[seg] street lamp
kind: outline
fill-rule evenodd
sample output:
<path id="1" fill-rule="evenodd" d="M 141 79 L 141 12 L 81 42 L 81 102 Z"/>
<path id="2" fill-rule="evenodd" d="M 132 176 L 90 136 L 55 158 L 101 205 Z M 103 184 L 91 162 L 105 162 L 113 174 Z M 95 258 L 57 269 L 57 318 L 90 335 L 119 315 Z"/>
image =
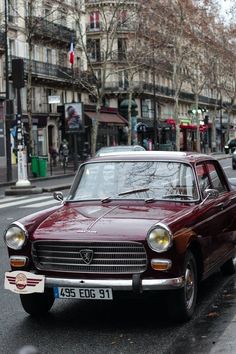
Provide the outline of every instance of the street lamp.
<path id="1" fill-rule="evenodd" d="M 7 181 L 11 181 L 12 179 L 12 172 L 11 153 L 11 147 L 10 126 L 10 111 L 9 90 L 9 80 L 8 59 L 8 2 L 9 1 L 5 0 L 5 37 L 4 41 L 5 47 L 5 121 L 6 143 L 6 165 Z"/>

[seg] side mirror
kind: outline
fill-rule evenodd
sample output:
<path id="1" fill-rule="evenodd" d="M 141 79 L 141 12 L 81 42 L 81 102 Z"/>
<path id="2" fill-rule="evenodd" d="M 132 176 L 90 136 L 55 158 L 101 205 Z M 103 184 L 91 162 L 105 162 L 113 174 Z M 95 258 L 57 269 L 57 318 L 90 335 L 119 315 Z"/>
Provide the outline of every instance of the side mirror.
<path id="1" fill-rule="evenodd" d="M 219 191 L 215 189 L 206 189 L 205 191 L 204 189 L 203 196 L 204 198 L 202 202 L 201 201 L 201 205 L 205 203 L 205 201 L 207 201 L 209 199 L 214 199 L 218 197 L 219 195 Z"/>
<path id="2" fill-rule="evenodd" d="M 59 191 L 57 191 L 53 193 L 53 195 L 54 199 L 58 201 L 63 202 L 64 198 L 63 193 Z"/>

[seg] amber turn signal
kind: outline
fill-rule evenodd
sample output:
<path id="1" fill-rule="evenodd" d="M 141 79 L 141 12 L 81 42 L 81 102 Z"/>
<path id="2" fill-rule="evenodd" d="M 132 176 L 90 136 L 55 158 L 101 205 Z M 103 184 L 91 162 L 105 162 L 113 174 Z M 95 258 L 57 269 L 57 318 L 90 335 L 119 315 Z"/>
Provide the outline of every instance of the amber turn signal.
<path id="1" fill-rule="evenodd" d="M 28 263 L 28 258 L 23 256 L 11 256 L 10 259 L 10 264 L 11 266 L 16 268 L 23 267 Z"/>
<path id="2" fill-rule="evenodd" d="M 171 260 L 165 259 L 152 259 L 151 261 L 151 265 L 154 270 L 162 271 L 166 271 L 170 269 L 172 265 L 172 264 Z"/>

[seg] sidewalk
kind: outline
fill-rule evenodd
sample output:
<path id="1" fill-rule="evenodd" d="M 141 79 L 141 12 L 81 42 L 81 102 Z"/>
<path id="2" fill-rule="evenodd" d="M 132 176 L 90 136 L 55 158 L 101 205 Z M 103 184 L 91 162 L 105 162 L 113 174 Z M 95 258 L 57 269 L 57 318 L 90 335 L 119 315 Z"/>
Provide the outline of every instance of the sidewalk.
<path id="1" fill-rule="evenodd" d="M 46 176 L 42 177 L 38 176 L 34 177 L 31 171 L 31 166 L 29 163 L 28 168 L 28 180 L 33 184 L 37 183 L 41 181 L 47 181 L 53 179 L 61 179 L 66 177 L 73 176 L 75 175 L 74 166 L 71 164 L 65 168 L 61 167 L 59 163 L 58 162 L 57 166 L 52 166 L 48 165 L 47 167 Z M 12 165 L 12 179 L 11 181 L 7 181 L 7 174 L 6 167 L 4 166 L 0 166 L 0 187 L 15 185 L 18 179 L 18 166 L 16 165 Z"/>

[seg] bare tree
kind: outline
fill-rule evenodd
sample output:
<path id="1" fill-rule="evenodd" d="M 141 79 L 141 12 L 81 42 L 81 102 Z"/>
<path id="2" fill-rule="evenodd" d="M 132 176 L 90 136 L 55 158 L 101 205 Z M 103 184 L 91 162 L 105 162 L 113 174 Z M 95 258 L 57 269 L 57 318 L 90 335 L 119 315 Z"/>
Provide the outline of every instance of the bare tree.
<path id="1" fill-rule="evenodd" d="M 91 141 L 91 152 L 93 156 L 96 150 L 100 111 L 103 104 L 103 100 L 112 84 L 112 80 L 118 83 L 120 75 L 125 75 L 123 79 L 127 84 L 126 89 L 128 93 L 129 101 L 128 115 L 129 115 L 128 123 L 129 129 L 129 142 L 131 142 L 131 120 L 130 116 L 131 108 L 131 100 L 133 89 L 133 82 L 142 63 L 140 63 L 140 49 L 136 43 L 140 43 L 137 37 L 139 22 L 137 16 L 137 8 L 132 4 L 123 0 L 118 0 L 108 7 L 106 3 L 99 6 L 99 22 L 96 29 L 101 34 L 96 38 L 92 37 L 90 38 L 87 32 L 94 30 L 91 27 L 83 28 L 82 23 L 81 13 L 75 14 L 80 40 L 83 50 L 84 56 L 83 60 L 86 61 L 87 70 L 76 77 L 76 80 L 80 81 L 81 85 L 96 102 L 96 114 L 95 118 L 92 122 Z"/>

